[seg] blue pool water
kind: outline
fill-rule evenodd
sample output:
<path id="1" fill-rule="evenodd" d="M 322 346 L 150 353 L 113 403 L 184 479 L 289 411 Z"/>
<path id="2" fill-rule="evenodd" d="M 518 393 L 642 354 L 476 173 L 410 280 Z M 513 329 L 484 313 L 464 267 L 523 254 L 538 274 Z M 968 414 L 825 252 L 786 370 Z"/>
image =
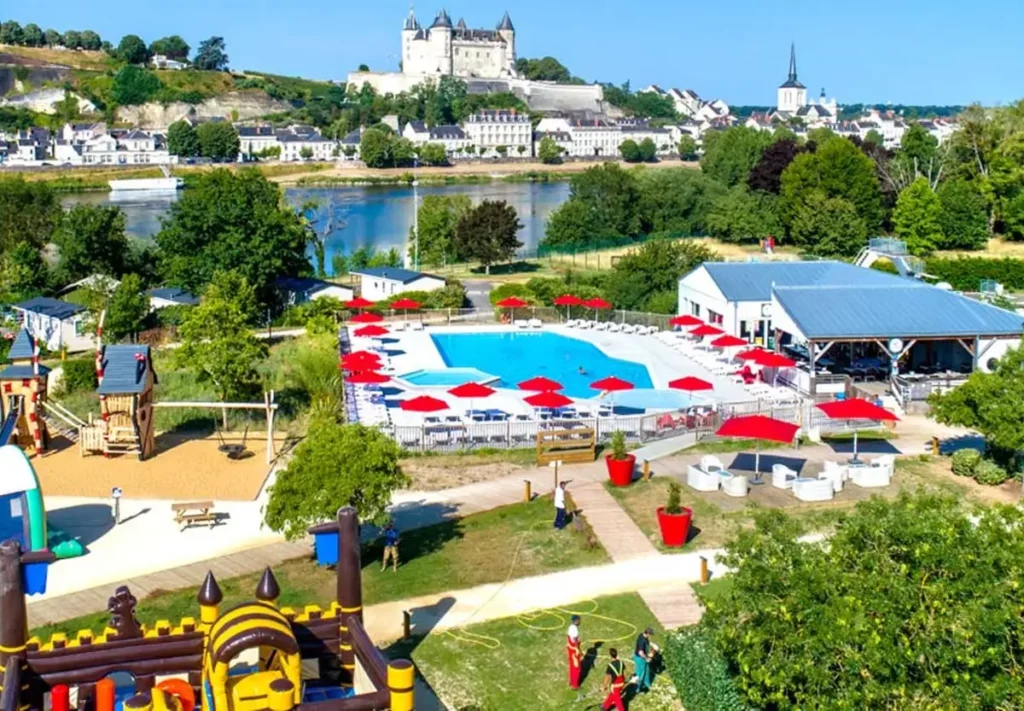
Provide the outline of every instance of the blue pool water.
<path id="1" fill-rule="evenodd" d="M 615 376 L 632 383 L 636 388 L 652 388 L 652 382 L 646 367 L 638 363 L 611 358 L 592 344 L 577 339 L 549 333 L 451 333 L 447 334 L 432 334 L 431 337 L 446 365 L 452 368 L 475 368 L 499 376 L 498 387 L 515 388 L 518 382 L 537 376 L 543 376 L 559 382 L 564 386 L 563 393 L 571 397 L 588 398 L 598 396 L 598 392 L 589 387 L 591 383 L 604 377 Z M 578 372 L 582 366 L 585 374 Z"/>
<path id="2" fill-rule="evenodd" d="M 489 384 L 496 380 L 498 376 L 470 367 L 454 367 L 450 368 L 433 370 L 429 369 L 415 371 L 399 376 L 403 380 L 413 385 L 420 386 L 441 386 L 452 387 L 469 382 Z"/>

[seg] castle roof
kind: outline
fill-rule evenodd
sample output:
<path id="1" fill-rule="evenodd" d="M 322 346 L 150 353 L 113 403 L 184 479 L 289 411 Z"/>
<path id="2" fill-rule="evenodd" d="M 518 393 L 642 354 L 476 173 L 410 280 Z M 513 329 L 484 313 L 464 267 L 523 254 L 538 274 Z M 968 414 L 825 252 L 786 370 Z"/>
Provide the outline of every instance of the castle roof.
<path id="1" fill-rule="evenodd" d="M 508 11 L 506 10 L 497 28 L 499 30 L 503 30 L 514 31 L 514 27 L 511 21 Z"/>
<path id="2" fill-rule="evenodd" d="M 423 29 L 419 28 L 417 31 L 415 37 L 414 35 L 414 40 L 424 40 L 426 39 L 426 35 Z"/>
<path id="3" fill-rule="evenodd" d="M 34 343 L 32 338 L 27 329 L 22 328 L 15 337 L 8 354 L 8 361 L 32 359 L 34 355 Z"/>
<path id="4" fill-rule="evenodd" d="M 435 18 L 434 22 L 431 26 L 431 29 L 436 28 L 452 28 L 452 23 L 450 18 L 445 9 L 442 9 Z"/>
<path id="5" fill-rule="evenodd" d="M 421 27 L 415 15 L 414 10 L 410 9 L 410 12 L 406 19 L 404 23 L 404 30 L 417 30 Z"/>
<path id="6" fill-rule="evenodd" d="M 460 18 L 456 24 L 456 28 L 460 30 L 464 30 L 468 29 L 465 21 L 464 18 Z"/>
<path id="7" fill-rule="evenodd" d="M 791 43 L 791 53 L 789 67 L 789 71 L 787 81 L 782 84 L 779 88 L 795 88 L 802 89 L 806 88 L 803 84 L 798 81 L 797 76 L 795 49 L 795 43 Z"/>

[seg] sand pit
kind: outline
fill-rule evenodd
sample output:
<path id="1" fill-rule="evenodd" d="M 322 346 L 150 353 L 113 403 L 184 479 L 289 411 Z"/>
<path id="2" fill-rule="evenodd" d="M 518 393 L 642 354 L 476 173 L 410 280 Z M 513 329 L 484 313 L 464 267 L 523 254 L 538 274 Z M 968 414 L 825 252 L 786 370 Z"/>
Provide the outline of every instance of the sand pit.
<path id="1" fill-rule="evenodd" d="M 99 455 L 80 456 L 78 445 L 61 438 L 55 439 L 52 450 L 43 457 L 33 457 L 32 462 L 46 496 L 109 497 L 112 487 L 120 487 L 126 497 L 186 501 L 191 500 L 250 501 L 255 499 L 271 468 L 266 462 L 266 437 L 254 437 L 250 434 L 245 441 L 246 450 L 252 455 L 234 462 L 217 450 L 220 442 L 216 434 L 205 437 L 173 434 L 157 435 L 156 454 L 142 463 L 133 455 L 105 458 Z M 243 434 L 224 434 L 225 443 L 242 443 Z M 275 449 L 279 454 L 284 448 L 285 440 L 283 436 L 275 441 Z"/>

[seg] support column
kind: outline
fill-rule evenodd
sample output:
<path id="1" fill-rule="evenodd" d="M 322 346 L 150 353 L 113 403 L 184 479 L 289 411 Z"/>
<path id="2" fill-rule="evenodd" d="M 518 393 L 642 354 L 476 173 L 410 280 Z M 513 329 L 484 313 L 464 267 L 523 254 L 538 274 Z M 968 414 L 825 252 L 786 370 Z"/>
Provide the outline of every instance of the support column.
<path id="1" fill-rule="evenodd" d="M 338 560 L 336 570 L 336 583 L 337 601 L 340 608 L 340 628 L 339 649 L 341 660 L 343 683 L 351 686 L 355 669 L 355 659 L 349 627 L 349 620 L 356 619 L 361 623 L 363 619 L 360 546 L 358 517 L 354 507 L 342 507 L 338 512 Z"/>
<path id="2" fill-rule="evenodd" d="M 12 665 L 20 667 L 21 671 L 20 680 L 21 688 L 18 692 L 18 706 L 23 708 L 27 702 L 24 692 L 28 684 L 26 676 L 26 646 L 28 637 L 27 612 L 22 577 L 22 568 L 20 544 L 13 539 L 0 543 L 0 667 L 5 670 Z M 2 688 L 3 676 L 0 672 L 0 694 L 7 697 L 10 692 Z"/>
<path id="3" fill-rule="evenodd" d="M 812 340 L 808 340 L 808 347 L 809 373 L 809 393 L 811 397 L 816 397 L 816 362 L 817 358 L 816 349 L 816 343 Z"/>

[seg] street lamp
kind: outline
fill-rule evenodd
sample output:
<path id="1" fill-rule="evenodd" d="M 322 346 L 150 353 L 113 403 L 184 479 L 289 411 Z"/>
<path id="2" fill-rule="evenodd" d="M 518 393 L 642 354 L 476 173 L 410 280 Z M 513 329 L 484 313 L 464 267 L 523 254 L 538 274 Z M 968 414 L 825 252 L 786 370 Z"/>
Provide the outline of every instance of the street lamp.
<path id="1" fill-rule="evenodd" d="M 414 179 L 412 182 L 414 193 L 414 271 L 418 271 L 419 267 L 419 243 L 418 220 L 418 180 Z M 414 168 L 416 164 L 414 161 Z"/>

